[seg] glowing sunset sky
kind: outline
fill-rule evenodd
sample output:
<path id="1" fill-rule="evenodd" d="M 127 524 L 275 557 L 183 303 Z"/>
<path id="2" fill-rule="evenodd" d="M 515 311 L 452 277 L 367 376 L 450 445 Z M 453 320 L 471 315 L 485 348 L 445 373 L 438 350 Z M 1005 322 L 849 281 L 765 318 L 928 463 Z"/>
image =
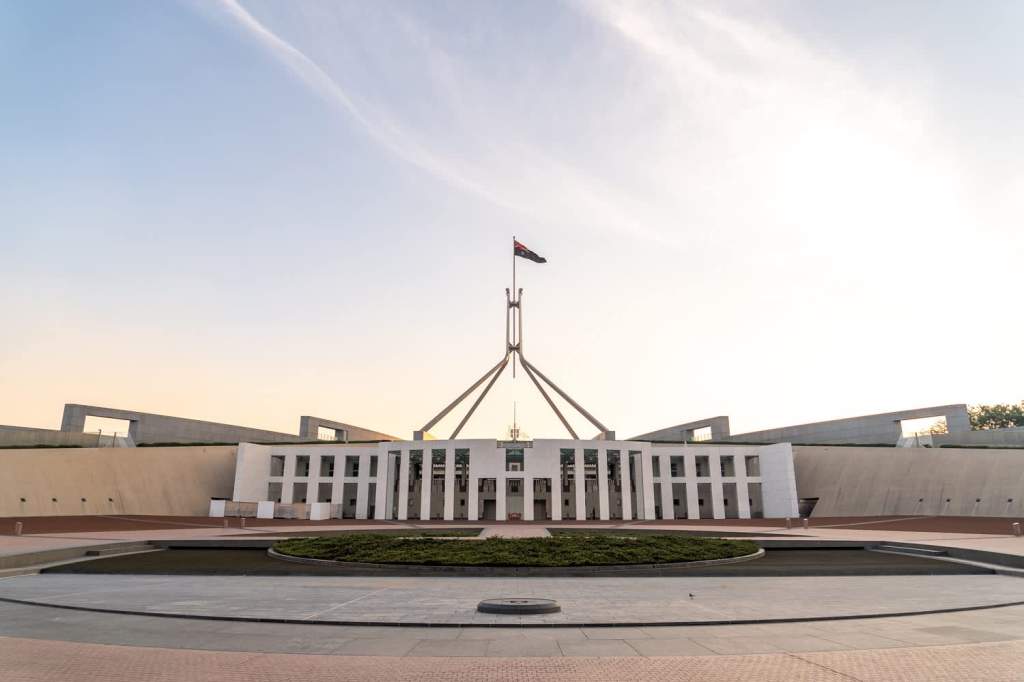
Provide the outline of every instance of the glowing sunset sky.
<path id="1" fill-rule="evenodd" d="M 295 432 L 301 413 L 333 418 L 407 437 L 502 356 L 504 288 L 510 285 L 512 234 L 549 260 L 544 266 L 520 260 L 528 357 L 622 437 L 702 417 L 727 413 L 738 431 L 934 404 L 1019 401 L 1024 395 L 1022 290 L 1024 286 L 1024 3 L 1016 2 L 381 2 L 4 2 L 0 9 L 0 423 L 57 428 L 64 401 L 98 404 Z M 517 400 L 521 425 L 533 437 L 562 437 L 558 423 L 523 374 L 504 377 L 462 435 L 501 437 Z M 453 415 L 435 433 L 446 437 L 458 419 Z M 595 430 L 574 417 L 581 437 Z"/>

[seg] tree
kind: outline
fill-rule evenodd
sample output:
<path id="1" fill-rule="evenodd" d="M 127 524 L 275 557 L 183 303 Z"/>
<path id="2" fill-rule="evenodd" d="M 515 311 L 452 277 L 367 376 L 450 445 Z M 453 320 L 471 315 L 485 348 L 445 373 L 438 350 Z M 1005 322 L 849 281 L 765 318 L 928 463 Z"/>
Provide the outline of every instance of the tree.
<path id="1" fill-rule="evenodd" d="M 991 429 L 1024 426 L 1024 400 L 1017 404 L 1001 404 L 972 406 L 968 408 L 970 420 L 973 429 Z"/>

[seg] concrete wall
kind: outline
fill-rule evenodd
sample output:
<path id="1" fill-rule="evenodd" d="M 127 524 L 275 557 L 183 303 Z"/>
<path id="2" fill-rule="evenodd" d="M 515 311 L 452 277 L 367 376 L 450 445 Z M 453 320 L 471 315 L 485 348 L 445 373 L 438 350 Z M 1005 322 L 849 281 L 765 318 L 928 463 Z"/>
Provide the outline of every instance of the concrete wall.
<path id="1" fill-rule="evenodd" d="M 208 515 L 210 497 L 231 498 L 237 446 L 198 446 L 194 447 L 32 449 L 0 450 L 0 516 L 33 516 L 103 514 Z"/>
<path id="2" fill-rule="evenodd" d="M 787 442 L 798 444 L 826 443 L 831 444 L 853 443 L 860 444 L 895 444 L 902 436 L 901 421 L 930 417 L 944 416 L 951 434 L 970 431 L 971 427 L 966 404 L 930 407 L 827 421 L 732 435 L 727 439 L 732 442 L 764 443 Z"/>
<path id="3" fill-rule="evenodd" d="M 812 516 L 937 515 L 1024 517 L 1024 450 L 949 448 L 897 448 L 793 446 L 797 491 L 800 498 L 820 498 Z"/>
<path id="4" fill-rule="evenodd" d="M 86 416 L 113 418 L 129 421 L 129 433 L 134 444 L 157 443 L 199 443 L 222 442 L 230 443 L 251 442 L 285 443 L 316 439 L 317 425 L 344 429 L 349 435 L 349 440 L 394 440 L 392 436 L 359 427 L 308 416 L 300 417 L 300 434 L 290 434 L 234 425 L 120 409 L 77 404 L 65 404 L 60 430 L 67 432 L 80 432 L 84 431 Z M 307 434 L 311 429 L 312 435 Z"/>
<path id="5" fill-rule="evenodd" d="M 947 445 L 982 446 L 998 447 L 1003 446 L 1024 446 L 1024 427 L 1015 427 L 1011 428 L 976 430 L 944 434 L 932 434 L 932 442 L 937 446 Z"/>
<path id="6" fill-rule="evenodd" d="M 716 441 L 728 440 L 730 433 L 729 416 L 717 416 L 701 420 L 685 423 L 636 436 L 630 439 L 634 441 L 649 441 L 681 442 L 694 440 L 694 431 L 706 427 L 711 429 L 711 440 Z"/>
<path id="7" fill-rule="evenodd" d="M 299 437 L 303 440 L 317 440 L 319 426 L 334 429 L 336 433 L 336 439 L 348 442 L 357 441 L 397 440 L 394 436 L 357 426 L 312 416 L 301 416 L 300 421 Z"/>
<path id="8" fill-rule="evenodd" d="M 59 446 L 102 447 L 126 447 L 131 445 L 129 439 L 94 433 L 68 432 L 48 429 L 0 425 L 0 447 L 30 447 L 38 445 Z"/>

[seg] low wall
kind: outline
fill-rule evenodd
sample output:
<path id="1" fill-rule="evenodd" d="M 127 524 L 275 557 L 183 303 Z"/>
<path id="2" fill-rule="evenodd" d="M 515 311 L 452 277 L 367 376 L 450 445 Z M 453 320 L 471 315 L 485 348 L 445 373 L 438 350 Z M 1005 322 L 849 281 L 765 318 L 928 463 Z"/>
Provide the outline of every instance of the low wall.
<path id="1" fill-rule="evenodd" d="M 211 497 L 231 498 L 237 446 L 197 446 L 190 447 L 115 448 L 21 449 L 0 449 L 0 516 L 32 516 L 122 514 L 206 516 Z"/>
<path id="2" fill-rule="evenodd" d="M 793 446 L 797 491 L 799 498 L 819 498 L 811 516 L 825 517 L 903 515 L 929 515 L 1012 517 L 1024 517 L 1024 449 L 967 448 L 898 448 Z"/>

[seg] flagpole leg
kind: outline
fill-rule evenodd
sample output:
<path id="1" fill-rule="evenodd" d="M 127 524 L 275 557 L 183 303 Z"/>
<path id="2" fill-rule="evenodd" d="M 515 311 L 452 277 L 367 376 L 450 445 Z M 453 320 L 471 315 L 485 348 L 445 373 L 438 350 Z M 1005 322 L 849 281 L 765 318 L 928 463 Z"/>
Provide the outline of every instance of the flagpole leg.
<path id="1" fill-rule="evenodd" d="M 513 302 L 518 304 L 518 300 L 516 291 L 516 261 L 515 248 L 516 238 L 514 234 L 513 239 L 514 244 L 513 253 L 513 273 L 512 292 Z M 512 315 L 513 340 L 517 339 L 516 332 L 516 316 L 514 311 Z M 512 376 L 516 378 L 516 358 L 514 353 L 512 360 L 513 365 Z"/>

